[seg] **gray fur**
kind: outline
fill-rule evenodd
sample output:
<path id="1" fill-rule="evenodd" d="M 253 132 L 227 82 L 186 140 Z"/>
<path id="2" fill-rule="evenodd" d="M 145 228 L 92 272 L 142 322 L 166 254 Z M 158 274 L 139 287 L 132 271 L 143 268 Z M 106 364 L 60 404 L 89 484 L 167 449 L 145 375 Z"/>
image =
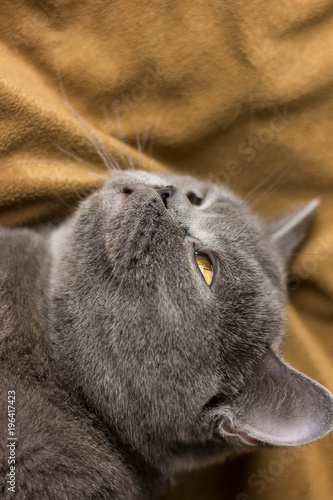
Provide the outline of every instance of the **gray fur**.
<path id="1" fill-rule="evenodd" d="M 27 229 L 3 229 L 0 234 L 1 255 L 0 308 L 1 404 L 9 390 L 16 390 L 18 442 L 17 455 L 17 499 L 154 499 L 160 488 L 169 483 L 175 471 L 221 460 L 235 451 L 262 444 L 295 446 L 320 438 L 333 428 L 333 400 L 331 394 L 317 383 L 288 367 L 281 358 L 280 350 L 285 328 L 286 266 L 288 256 L 304 237 L 308 220 L 315 206 L 310 204 L 284 232 L 278 224 L 275 229 L 254 215 L 240 199 L 224 188 L 177 175 L 152 175 L 142 172 L 118 172 L 100 189 L 88 197 L 71 217 L 55 228 L 47 227 L 38 232 Z M 198 241 L 215 263 L 214 282 L 208 287 L 196 265 L 191 251 Z M 3 483 L 7 472 L 6 449 L 1 448 Z M 191 205 L 187 193 L 192 193 L 203 200 L 199 206 Z M 158 188 L 171 185 L 170 194 L 163 198 Z"/>

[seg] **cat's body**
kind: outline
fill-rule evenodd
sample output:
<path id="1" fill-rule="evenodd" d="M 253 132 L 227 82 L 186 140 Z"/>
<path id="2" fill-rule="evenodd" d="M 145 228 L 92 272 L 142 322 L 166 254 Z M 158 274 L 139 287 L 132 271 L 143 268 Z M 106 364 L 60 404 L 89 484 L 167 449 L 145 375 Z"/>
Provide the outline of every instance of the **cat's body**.
<path id="1" fill-rule="evenodd" d="M 291 217 L 269 226 L 251 213 L 239 199 L 223 188 L 178 176 L 152 176 L 142 172 L 116 173 L 104 186 L 89 197 L 69 219 L 56 228 L 45 228 L 38 232 L 27 229 L 3 229 L 0 233 L 0 315 L 1 407 L 6 406 L 8 391 L 15 391 L 16 419 L 16 499 L 153 499 L 159 488 L 171 479 L 175 471 L 222 459 L 237 450 L 262 443 L 292 446 L 309 442 L 326 434 L 333 426 L 333 397 L 323 387 L 283 364 L 279 352 L 285 327 L 285 286 L 287 255 L 302 240 L 307 223 L 315 204 L 311 204 Z M 10 498 L 7 442 L 1 440 L 1 494 Z M 197 256 L 204 256 L 212 266 L 213 282 L 208 284 L 197 264 Z M 7 433 L 7 416 L 1 413 L 1 423 Z"/>

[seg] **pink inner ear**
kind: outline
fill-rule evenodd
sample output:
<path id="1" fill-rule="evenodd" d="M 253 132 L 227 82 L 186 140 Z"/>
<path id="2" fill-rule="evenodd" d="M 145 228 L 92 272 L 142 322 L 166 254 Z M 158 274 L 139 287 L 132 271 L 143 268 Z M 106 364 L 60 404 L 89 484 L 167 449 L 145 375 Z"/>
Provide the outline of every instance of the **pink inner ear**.
<path id="1" fill-rule="evenodd" d="M 221 427 L 225 435 L 230 436 L 234 436 L 239 438 L 246 444 L 251 446 L 255 446 L 261 443 L 259 440 L 254 438 L 245 432 L 239 430 L 233 429 L 231 425 L 228 421 L 224 421 Z"/>
<path id="2" fill-rule="evenodd" d="M 304 408 L 302 414 L 298 415 L 293 415 L 292 418 L 285 418 L 272 410 L 270 414 L 257 414 L 253 413 L 244 427 L 245 432 L 249 432 L 252 436 L 256 436 L 264 442 L 268 442 L 274 445 L 297 445 L 305 443 L 309 441 L 311 437 L 316 435 L 319 424 L 317 421 L 316 416 L 311 414 L 309 409 Z"/>

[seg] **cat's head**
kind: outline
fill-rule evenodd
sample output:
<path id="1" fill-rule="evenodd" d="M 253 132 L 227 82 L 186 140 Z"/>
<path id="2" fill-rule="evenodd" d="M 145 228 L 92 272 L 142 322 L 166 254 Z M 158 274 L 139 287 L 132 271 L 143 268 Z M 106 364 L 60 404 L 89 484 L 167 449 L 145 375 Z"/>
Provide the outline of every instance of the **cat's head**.
<path id="1" fill-rule="evenodd" d="M 317 203 L 311 203 L 288 218 L 268 224 L 255 216 L 239 198 L 226 189 L 188 177 L 161 175 L 155 176 L 142 172 L 117 173 L 101 188 L 84 201 L 74 215 L 51 236 L 51 246 L 54 257 L 51 285 L 50 327 L 53 346 L 59 369 L 68 387 L 79 394 L 119 435 L 124 442 L 146 456 L 171 456 L 196 447 L 224 449 L 229 446 L 255 445 L 262 442 L 277 445 L 299 445 L 321 437 L 331 430 L 333 423 L 333 400 L 329 392 L 320 385 L 289 367 L 281 359 L 279 351 L 285 329 L 286 271 L 288 256 L 304 237 L 306 225 Z"/>

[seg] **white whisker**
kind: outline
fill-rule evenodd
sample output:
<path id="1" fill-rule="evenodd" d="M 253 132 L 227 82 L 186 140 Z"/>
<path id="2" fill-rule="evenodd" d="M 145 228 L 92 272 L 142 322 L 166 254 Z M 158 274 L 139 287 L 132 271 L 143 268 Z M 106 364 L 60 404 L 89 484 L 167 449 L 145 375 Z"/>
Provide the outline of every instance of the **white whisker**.
<path id="1" fill-rule="evenodd" d="M 283 178 L 288 172 L 292 167 L 294 165 L 290 165 L 290 166 L 283 170 L 281 174 L 277 177 L 261 195 L 257 197 L 255 201 L 251 204 L 250 203 L 250 208 L 253 209 L 259 202 L 264 200 L 269 192 L 272 191 L 270 194 L 275 191 L 278 187 L 277 185 L 276 187 L 277 182 Z"/>
<path id="2" fill-rule="evenodd" d="M 73 108 L 69 102 L 63 83 L 60 73 L 58 68 L 56 68 L 59 86 L 62 94 L 63 99 L 61 101 L 67 108 L 76 119 L 78 124 L 85 135 L 94 148 L 98 155 L 101 159 L 104 165 L 109 172 L 112 173 L 112 164 L 110 165 L 105 155 L 105 151 L 103 152 L 101 148 L 106 148 L 101 142 L 99 138 L 95 136 L 98 142 L 95 142 L 93 132 L 90 127 L 77 111 Z M 55 92 L 54 95 L 58 98 L 57 94 Z"/>
<path id="3" fill-rule="evenodd" d="M 150 172 L 151 166 L 152 152 L 153 148 L 157 135 L 159 126 L 162 119 L 162 113 L 159 118 L 157 120 L 154 127 L 152 132 L 150 142 L 149 140 L 148 150 L 147 154 L 149 163 L 147 168 L 148 172 Z"/>
<path id="4" fill-rule="evenodd" d="M 143 160 L 143 156 L 142 145 L 141 145 L 139 133 L 136 131 L 135 135 L 137 147 L 139 154 L 140 164 L 143 171 L 144 169 Z"/>
<path id="5" fill-rule="evenodd" d="M 135 170 L 135 167 L 131 158 L 128 151 L 128 146 L 126 141 L 125 138 L 122 127 L 120 122 L 118 109 L 119 108 L 115 107 L 115 111 L 116 123 L 119 135 L 121 140 L 125 147 L 125 151 L 129 164 L 130 167 L 134 170 Z"/>
<path id="6" fill-rule="evenodd" d="M 80 157 L 68 151 L 55 143 L 53 143 L 56 148 L 68 156 L 88 166 L 101 172 L 105 172 L 93 164 L 84 160 Z"/>

